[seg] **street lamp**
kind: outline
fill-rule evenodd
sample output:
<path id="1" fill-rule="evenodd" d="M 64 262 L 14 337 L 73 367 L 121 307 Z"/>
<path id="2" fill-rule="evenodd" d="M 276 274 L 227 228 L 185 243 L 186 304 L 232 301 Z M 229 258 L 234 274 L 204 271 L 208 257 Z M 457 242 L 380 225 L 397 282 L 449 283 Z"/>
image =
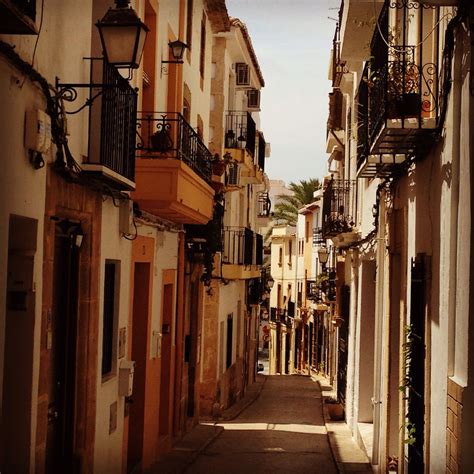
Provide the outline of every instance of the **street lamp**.
<path id="1" fill-rule="evenodd" d="M 323 267 L 325 267 L 327 263 L 329 255 L 328 249 L 325 247 L 320 247 L 318 250 L 318 258 Z"/>
<path id="2" fill-rule="evenodd" d="M 119 68 L 128 68 L 135 69 L 139 67 L 140 62 L 144 47 L 146 36 L 149 29 L 140 19 L 133 8 L 129 6 L 130 0 L 115 0 L 116 5 L 115 8 L 110 8 L 102 19 L 96 23 L 96 27 L 98 28 L 102 45 L 104 57 L 109 64 Z"/>
<path id="3" fill-rule="evenodd" d="M 187 45 L 183 42 L 179 40 L 176 40 L 168 43 L 169 47 L 171 48 L 172 54 L 175 59 L 174 61 L 162 61 L 162 63 L 183 63 L 182 59 L 184 54 L 184 51 L 187 47 Z"/>
<path id="4" fill-rule="evenodd" d="M 105 63 L 114 67 L 135 69 L 139 67 L 148 28 L 139 18 L 134 10 L 129 6 L 130 0 L 115 0 L 116 6 L 109 9 L 102 19 L 96 23 L 100 35 Z M 127 82 L 126 78 L 121 80 L 121 84 L 109 83 L 63 83 L 56 77 L 56 87 L 57 91 L 55 99 L 60 99 L 70 102 L 76 101 L 78 88 L 101 89 L 98 93 L 93 94 L 77 111 L 66 113 L 73 114 L 78 113 L 87 106 L 91 107 L 95 99 L 101 95 L 105 89 L 121 88 Z M 101 58 L 87 58 L 93 61 Z"/>

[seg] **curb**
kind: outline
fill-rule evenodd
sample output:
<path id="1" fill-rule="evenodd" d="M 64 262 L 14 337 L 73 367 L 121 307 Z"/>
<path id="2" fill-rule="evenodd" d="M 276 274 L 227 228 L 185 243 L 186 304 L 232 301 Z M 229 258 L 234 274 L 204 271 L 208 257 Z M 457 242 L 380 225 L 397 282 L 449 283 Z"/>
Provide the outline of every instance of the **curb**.
<path id="1" fill-rule="evenodd" d="M 337 460 L 335 454 L 335 448 L 334 441 L 331 436 L 332 432 L 328 430 L 327 421 L 329 417 L 326 406 L 325 401 L 326 396 L 324 395 L 320 381 L 321 380 L 315 380 L 318 384 L 320 390 L 321 396 L 321 409 L 324 422 L 326 430 L 328 443 L 333 460 L 339 474 L 342 472 L 340 463 Z"/>
<path id="2" fill-rule="evenodd" d="M 225 428 L 214 425 L 217 431 L 202 445 L 190 455 L 185 464 L 181 472 L 185 473 L 188 469 L 195 461 L 199 455 L 209 447 L 221 434 Z"/>
<path id="3" fill-rule="evenodd" d="M 245 402 L 237 409 L 235 413 L 228 413 L 227 416 L 224 412 L 223 416 L 216 420 L 216 424 L 220 421 L 231 421 L 238 417 L 241 413 L 253 404 L 259 397 L 264 387 L 267 380 L 268 376 L 261 376 L 265 378 L 264 379 L 259 388 L 255 393 L 249 400 Z M 232 411 L 231 407 L 228 411 Z M 245 395 L 244 398 L 245 400 Z"/>

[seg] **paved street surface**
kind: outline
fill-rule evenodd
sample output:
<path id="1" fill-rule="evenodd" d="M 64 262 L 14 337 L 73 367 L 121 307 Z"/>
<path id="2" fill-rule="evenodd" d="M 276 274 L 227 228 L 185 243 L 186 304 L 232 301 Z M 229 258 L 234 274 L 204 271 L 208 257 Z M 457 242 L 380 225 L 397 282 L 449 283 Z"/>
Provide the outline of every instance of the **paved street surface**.
<path id="1" fill-rule="evenodd" d="M 207 448 L 188 466 L 186 473 L 190 474 L 293 473 L 320 473 L 329 474 L 337 472 L 330 449 L 326 430 L 322 414 L 322 398 L 318 385 L 308 377 L 300 376 L 269 376 L 260 395 L 257 400 L 232 421 L 225 421 L 217 423 L 223 430 Z"/>

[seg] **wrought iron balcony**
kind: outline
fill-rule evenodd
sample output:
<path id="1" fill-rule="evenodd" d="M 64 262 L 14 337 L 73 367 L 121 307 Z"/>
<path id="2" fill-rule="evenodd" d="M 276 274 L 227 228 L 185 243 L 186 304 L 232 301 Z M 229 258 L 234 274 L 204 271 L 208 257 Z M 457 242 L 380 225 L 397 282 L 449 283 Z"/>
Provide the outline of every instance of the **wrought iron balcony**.
<path id="1" fill-rule="evenodd" d="M 270 216 L 271 204 L 271 202 L 269 198 L 269 193 L 266 191 L 262 191 L 258 193 L 258 217 L 262 217 L 265 218 Z"/>
<path id="2" fill-rule="evenodd" d="M 365 70 L 359 87 L 358 102 L 358 177 L 386 176 L 391 173 L 394 167 L 404 162 L 409 155 L 426 154 L 438 135 L 443 94 L 444 70 L 440 63 L 439 41 L 440 29 L 440 16 L 439 7 L 415 2 L 394 2 L 386 0 L 380 14 L 371 43 L 371 58 Z"/>
<path id="3" fill-rule="evenodd" d="M 316 227 L 318 228 L 313 228 L 313 246 L 316 246 L 321 245 L 325 243 L 325 239 L 323 237 L 323 229 L 320 227 Z"/>
<path id="4" fill-rule="evenodd" d="M 324 190 L 323 197 L 323 220 L 322 235 L 324 239 L 336 236 L 342 233 L 351 232 L 355 225 L 355 200 L 354 196 L 355 186 L 355 180 L 347 180 L 331 179 Z"/>
<path id="5" fill-rule="evenodd" d="M 137 142 L 136 146 L 137 158 L 150 158 L 154 159 L 169 158 L 180 160 L 185 163 L 207 182 L 211 183 L 212 169 L 212 154 L 204 144 L 201 138 L 179 112 L 141 112 L 138 114 L 136 131 L 137 135 Z"/>
<path id="6" fill-rule="evenodd" d="M 97 60 L 92 63 L 91 75 L 98 78 L 97 82 L 105 85 L 98 98 L 91 107 L 90 118 L 89 150 L 87 159 L 83 164 L 83 172 L 107 182 L 109 186 L 119 189 L 130 190 L 134 188 L 135 174 L 135 128 L 137 109 L 137 93 L 121 75 L 116 68 L 101 60 Z M 95 132 L 100 129 L 100 133 Z"/>
<path id="7" fill-rule="evenodd" d="M 253 158 L 255 154 L 256 142 L 256 125 L 250 113 L 245 111 L 229 111 L 226 116 L 225 137 L 225 148 L 245 148 Z"/>
<path id="8" fill-rule="evenodd" d="M 317 280 L 307 280 L 306 283 L 306 298 L 312 301 L 319 301 L 322 299 L 321 290 L 316 281 Z"/>
<path id="9" fill-rule="evenodd" d="M 224 227 L 223 248 L 223 256 L 222 260 L 224 264 L 241 265 L 262 265 L 263 261 L 263 237 L 259 234 L 254 233 L 251 229 L 247 228 L 231 227 Z"/>
<path id="10" fill-rule="evenodd" d="M 333 56 L 332 61 L 332 87 L 339 88 L 342 76 L 347 70 L 345 63 L 346 62 L 341 60 L 341 48 L 340 27 L 342 22 L 342 18 L 344 7 L 344 1 L 341 1 L 341 3 L 338 15 L 338 19 L 333 39 L 333 48 L 332 52 Z"/>

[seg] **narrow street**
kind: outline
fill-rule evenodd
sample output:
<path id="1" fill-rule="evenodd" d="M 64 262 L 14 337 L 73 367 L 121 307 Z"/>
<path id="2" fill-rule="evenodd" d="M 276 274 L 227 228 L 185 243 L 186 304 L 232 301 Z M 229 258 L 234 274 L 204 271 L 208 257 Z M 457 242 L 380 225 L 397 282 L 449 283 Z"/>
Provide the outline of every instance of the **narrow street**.
<path id="1" fill-rule="evenodd" d="M 217 424 L 225 429 L 197 458 L 185 472 L 190 473 L 264 473 L 299 473 L 322 472 L 328 474 L 337 472 L 328 441 L 327 434 L 322 415 L 322 399 L 318 384 L 314 382 L 308 377 L 295 376 L 269 376 L 258 399 L 234 420 Z"/>

